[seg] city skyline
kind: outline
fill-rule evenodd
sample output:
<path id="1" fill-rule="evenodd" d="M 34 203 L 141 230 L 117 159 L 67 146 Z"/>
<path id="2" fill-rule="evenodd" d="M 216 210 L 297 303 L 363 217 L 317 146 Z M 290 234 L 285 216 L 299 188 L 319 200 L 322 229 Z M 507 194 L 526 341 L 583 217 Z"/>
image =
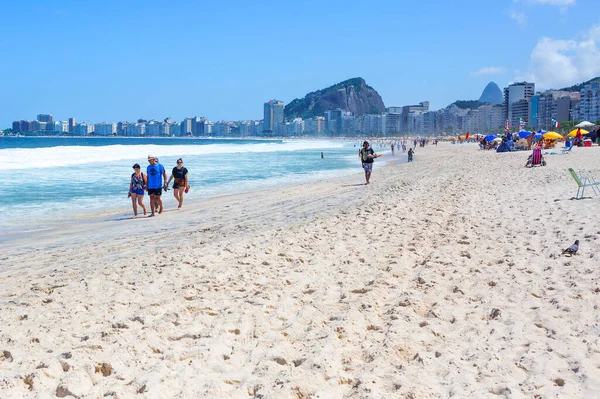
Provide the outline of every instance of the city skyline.
<path id="1" fill-rule="evenodd" d="M 540 90 L 556 89 L 600 75 L 600 65 L 598 3 L 590 0 L 505 0 L 479 7 L 477 2 L 463 0 L 450 4 L 441 3 L 425 9 L 416 4 L 401 4 L 385 1 L 367 5 L 334 1 L 323 4 L 309 1 L 300 8 L 287 4 L 233 2 L 232 7 L 181 1 L 167 7 L 156 1 L 120 3 L 112 0 L 102 4 L 65 2 L 50 6 L 41 1 L 3 5 L 4 24 L 0 28 L 7 57 L 0 67 L 0 128 L 8 127 L 13 119 L 27 119 L 41 111 L 51 112 L 61 121 L 75 114 L 79 120 L 96 121 L 127 120 L 133 117 L 161 120 L 167 114 L 178 120 L 197 114 L 211 115 L 214 120 L 260 120 L 264 99 L 277 98 L 287 103 L 308 93 L 354 76 L 361 76 L 381 94 L 386 106 L 413 105 L 428 98 L 432 109 L 439 109 L 457 100 L 477 99 L 483 86 L 492 79 L 502 88 L 514 81 L 534 81 Z M 258 56 L 264 46 L 279 49 L 269 57 Z M 198 14 L 203 16 L 203 23 L 197 23 Z"/>
<path id="2" fill-rule="evenodd" d="M 38 133 L 112 136 L 133 136 L 164 137 L 196 136 L 229 137 L 246 136 L 281 137 L 322 135 L 329 136 L 378 135 L 390 137 L 407 134 L 430 135 L 438 134 L 449 135 L 465 133 L 515 132 L 519 130 L 553 130 L 562 124 L 579 120 L 600 121 L 600 82 L 596 80 L 582 85 L 579 91 L 556 90 L 536 91 L 534 82 L 515 82 L 504 88 L 502 99 L 494 95 L 490 95 L 491 102 L 469 101 L 458 101 L 440 110 L 430 110 L 429 101 L 423 101 L 418 104 L 387 107 L 380 113 L 359 113 L 340 108 L 325 110 L 323 114 L 305 118 L 297 117 L 284 120 L 284 102 L 274 99 L 264 103 L 264 116 L 262 120 L 228 121 L 211 122 L 207 117 L 187 117 L 180 123 L 167 116 L 163 121 L 139 119 L 135 123 L 126 121 L 90 124 L 84 122 L 77 124 L 75 116 L 66 121 L 55 121 L 52 114 L 38 114 L 35 121 L 25 120 L 12 121 L 12 133 Z M 490 83 L 481 95 L 495 91 L 501 96 L 500 88 Z"/>

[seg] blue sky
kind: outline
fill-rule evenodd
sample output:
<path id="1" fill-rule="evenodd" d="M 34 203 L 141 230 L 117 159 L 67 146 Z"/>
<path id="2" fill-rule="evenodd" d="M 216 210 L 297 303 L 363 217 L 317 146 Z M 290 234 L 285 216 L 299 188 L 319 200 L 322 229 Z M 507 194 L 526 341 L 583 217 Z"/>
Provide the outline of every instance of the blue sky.
<path id="1" fill-rule="evenodd" d="M 285 102 L 352 77 L 361 76 L 380 93 L 386 106 L 397 106 L 429 100 L 434 110 L 460 99 L 477 99 L 490 79 L 501 87 L 518 79 L 532 79 L 538 88 L 559 88 L 600 75 L 600 0 L 433 0 L 420 2 L 404 1 L 231 1 L 217 2 L 189 1 L 90 1 L 14 1 L 0 0 L 0 128 L 9 126 L 14 119 L 34 119 L 38 113 L 52 113 L 59 121 L 75 115 L 78 121 L 96 122 L 174 117 L 177 121 L 187 116 L 205 116 L 212 120 L 262 119 L 263 102 L 275 98 Z"/>

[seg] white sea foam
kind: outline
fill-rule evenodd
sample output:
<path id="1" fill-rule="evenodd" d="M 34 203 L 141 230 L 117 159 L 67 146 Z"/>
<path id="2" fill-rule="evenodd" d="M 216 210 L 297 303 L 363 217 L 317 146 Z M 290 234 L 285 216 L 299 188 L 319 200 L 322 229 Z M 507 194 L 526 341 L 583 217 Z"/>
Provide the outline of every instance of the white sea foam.
<path id="1" fill-rule="evenodd" d="M 111 162 L 122 160 L 143 161 L 149 155 L 160 157 L 227 154 L 264 152 L 278 152 L 326 149 L 337 149 L 343 147 L 343 143 L 327 141 L 300 141 L 285 141 L 281 143 L 274 143 L 264 142 L 249 144 L 166 145 L 157 145 L 153 144 L 135 145 L 85 146 L 61 146 L 45 148 L 16 148 L 0 150 L 0 164 L 3 170 L 28 169 L 56 167 Z"/>

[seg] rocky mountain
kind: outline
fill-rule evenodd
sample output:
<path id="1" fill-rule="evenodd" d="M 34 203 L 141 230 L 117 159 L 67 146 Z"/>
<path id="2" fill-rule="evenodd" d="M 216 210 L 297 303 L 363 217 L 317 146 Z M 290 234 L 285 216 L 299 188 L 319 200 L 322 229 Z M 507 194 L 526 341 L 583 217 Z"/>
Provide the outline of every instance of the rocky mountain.
<path id="1" fill-rule="evenodd" d="M 497 104 L 501 104 L 503 101 L 503 93 L 495 82 L 489 82 L 483 91 L 479 100 L 479 102 L 484 103 Z"/>
<path id="2" fill-rule="evenodd" d="M 291 118 L 300 117 L 307 119 L 316 116 L 323 116 L 325 111 L 334 110 L 338 108 L 353 112 L 355 116 L 360 116 L 366 114 L 379 114 L 385 111 L 385 107 L 381 97 L 376 90 L 366 84 L 363 78 L 357 77 L 336 84 L 324 89 L 309 93 L 303 99 L 295 99 L 286 105 L 284 111 L 285 118 Z"/>

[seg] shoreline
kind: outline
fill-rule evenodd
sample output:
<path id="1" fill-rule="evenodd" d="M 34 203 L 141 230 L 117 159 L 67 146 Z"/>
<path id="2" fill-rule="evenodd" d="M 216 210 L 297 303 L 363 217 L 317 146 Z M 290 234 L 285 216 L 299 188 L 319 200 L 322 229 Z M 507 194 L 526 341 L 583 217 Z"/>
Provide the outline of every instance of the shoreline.
<path id="1" fill-rule="evenodd" d="M 0 234 L 0 249 L 5 245 L 12 243 L 21 239 L 32 239 L 42 234 L 46 234 L 59 233 L 64 230 L 70 230 L 80 225 L 86 225 L 97 226 L 100 224 L 114 222 L 120 222 L 132 219 L 144 219 L 143 215 L 134 218 L 132 214 L 130 199 L 126 199 L 127 205 L 120 207 L 114 207 L 106 210 L 98 214 L 83 214 L 79 213 L 73 214 L 69 214 L 66 219 L 59 221 L 47 222 L 30 230 L 2 232 Z M 190 197 L 186 195 L 185 202 L 185 209 L 189 207 L 193 209 L 199 207 L 208 200 L 212 201 L 233 196 L 241 195 L 241 196 L 273 190 L 273 187 L 266 188 L 256 185 L 255 187 L 239 192 L 221 194 L 204 197 Z M 320 182 L 329 182 L 331 185 L 341 178 L 345 178 L 352 175 L 354 172 L 343 171 L 346 169 L 340 169 L 337 176 L 323 179 L 318 177 L 304 177 L 305 181 L 300 184 L 312 184 Z M 381 163 L 380 167 L 387 167 L 391 165 L 407 163 L 400 158 L 406 158 L 406 154 L 399 153 L 402 155 L 394 157 L 399 159 L 385 160 Z M 286 183 L 278 184 L 277 188 L 287 188 L 295 186 L 300 183 L 290 181 Z M 162 194 L 163 199 L 168 196 L 168 202 L 172 202 L 172 189 Z M 386 158 L 391 158 L 390 151 L 386 149 Z M 145 194 L 145 200 L 147 207 L 149 199 Z M 172 211 L 176 209 L 165 208 L 165 211 Z"/>
<path id="2" fill-rule="evenodd" d="M 241 397 L 412 397 L 416 398 L 509 396 L 592 397 L 600 396 L 600 275 L 596 255 L 600 250 L 600 231 L 592 216 L 600 198 L 571 201 L 578 187 L 566 171 L 569 166 L 600 177 L 599 150 L 590 147 L 569 155 L 547 155 L 548 167 L 523 168 L 527 153 L 491 153 L 466 145 L 417 148 L 414 163 L 375 169 L 370 186 L 364 186 L 363 172 L 340 179 L 212 200 L 199 207 L 161 215 L 161 224 L 107 223 L 100 229 L 76 228 L 58 235 L 20 242 L 3 250 L 0 271 L 0 350 L 3 374 L 0 378 L 0 396 L 43 397 L 65 392 L 84 397 L 163 396 L 236 398 Z M 580 254 L 568 258 L 560 253 L 576 239 L 580 239 Z"/>

